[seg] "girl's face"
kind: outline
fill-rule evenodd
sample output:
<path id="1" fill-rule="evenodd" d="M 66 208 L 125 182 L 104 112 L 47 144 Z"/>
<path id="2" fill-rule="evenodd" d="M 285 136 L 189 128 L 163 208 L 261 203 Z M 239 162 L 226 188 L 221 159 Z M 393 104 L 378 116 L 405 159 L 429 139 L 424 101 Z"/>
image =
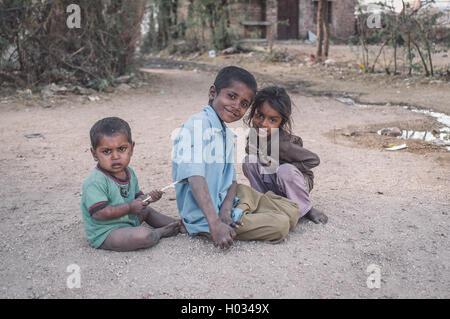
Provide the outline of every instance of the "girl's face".
<path id="1" fill-rule="evenodd" d="M 252 122 L 258 136 L 263 137 L 267 137 L 271 135 L 271 129 L 279 129 L 283 119 L 280 113 L 271 107 L 269 103 L 266 100 L 259 109 L 256 109 Z"/>

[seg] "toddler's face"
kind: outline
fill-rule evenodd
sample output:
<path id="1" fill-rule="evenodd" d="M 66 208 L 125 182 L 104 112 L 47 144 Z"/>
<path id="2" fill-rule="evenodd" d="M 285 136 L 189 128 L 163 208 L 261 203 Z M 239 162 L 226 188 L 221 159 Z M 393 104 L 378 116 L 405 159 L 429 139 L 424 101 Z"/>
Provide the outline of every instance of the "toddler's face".
<path id="1" fill-rule="evenodd" d="M 266 137 L 271 135 L 271 129 L 275 129 L 279 128 L 282 122 L 282 117 L 280 113 L 271 107 L 269 103 L 266 100 L 258 110 L 257 108 L 253 118 L 253 126 L 256 130 L 258 135 L 261 137 Z"/>
<path id="2" fill-rule="evenodd" d="M 120 133 L 110 136 L 100 136 L 96 150 L 90 149 L 95 160 L 99 162 L 100 167 L 118 178 L 123 178 L 124 170 L 130 162 L 134 147 L 134 142 L 130 144 L 126 134 Z"/>
<path id="3" fill-rule="evenodd" d="M 212 102 L 212 107 L 214 108 L 220 119 L 226 123 L 234 122 L 240 120 L 245 114 L 251 104 L 255 94 L 255 92 L 242 82 L 237 81 L 233 81 L 230 86 L 221 89 L 218 95 L 214 86 L 210 87 L 209 98 Z"/>

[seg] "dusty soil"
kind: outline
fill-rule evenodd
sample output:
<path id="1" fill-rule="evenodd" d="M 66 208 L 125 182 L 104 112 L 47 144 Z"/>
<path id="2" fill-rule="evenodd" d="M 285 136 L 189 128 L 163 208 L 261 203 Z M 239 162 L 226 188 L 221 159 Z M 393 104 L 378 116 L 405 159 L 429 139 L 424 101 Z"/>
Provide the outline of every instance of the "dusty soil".
<path id="1" fill-rule="evenodd" d="M 0 158 L 0 211 L 2 219 L 0 232 L 0 298 L 450 298 L 449 212 L 450 202 L 450 152 L 430 148 L 423 152 L 400 151 L 388 152 L 381 147 L 387 140 L 372 141 L 372 146 L 354 141 L 359 136 L 347 137 L 335 132 L 351 129 L 370 131 L 377 127 L 399 122 L 413 123 L 428 120 L 424 115 L 399 108 L 376 106 L 364 109 L 343 104 L 330 97 L 291 93 L 296 107 L 294 113 L 294 132 L 302 137 L 306 147 L 320 155 L 321 165 L 315 169 L 316 180 L 312 198 L 314 205 L 328 214 L 329 222 L 325 225 L 316 225 L 307 221 L 301 221 L 282 244 L 271 245 L 260 242 L 237 242 L 230 250 L 222 251 L 206 240 L 180 235 L 162 240 L 155 248 L 127 253 L 119 253 L 97 250 L 90 247 L 85 236 L 80 211 L 81 183 L 95 165 L 89 151 L 89 130 L 95 121 L 105 116 L 120 116 L 131 124 L 136 147 L 131 164 L 138 176 L 143 191 L 169 184 L 171 180 L 171 133 L 207 102 L 207 92 L 215 73 L 187 68 L 183 70 L 150 70 L 150 86 L 109 94 L 99 94 L 100 101 L 91 102 L 79 97 L 66 97 L 64 101 L 45 108 L 32 102 L 13 102 L 0 104 L 0 129 L 4 150 Z M 170 216 L 178 217 L 173 190 L 154 206 Z M 366 268 L 374 263 L 381 271 L 380 288 L 368 289 Z M 80 266 L 81 287 L 69 289 L 67 267 L 73 264 Z M 237 163 L 238 182 L 247 183 Z M 437 100 L 450 93 L 440 88 Z M 41 133 L 37 138 L 27 138 L 23 135 Z M 232 127 L 241 127 L 243 123 L 234 123 Z"/>
<path id="2" fill-rule="evenodd" d="M 450 61 L 449 50 L 433 54 L 433 62 L 437 75 L 433 78 L 428 78 L 418 72 L 411 77 L 406 76 L 407 70 L 404 59 L 399 52 L 398 70 L 400 74 L 395 76 L 383 74 L 385 66 L 390 65 L 391 72 L 394 64 L 389 61 L 389 51 L 378 63 L 374 73 L 365 74 L 358 65 L 361 61 L 358 48 L 344 45 L 334 45 L 330 47 L 329 59 L 334 62 L 327 64 L 310 63 L 310 55 L 315 53 L 315 45 L 305 44 L 295 44 L 287 42 L 281 42 L 274 45 L 274 51 L 276 55 L 287 59 L 288 62 L 269 62 L 274 59 L 267 46 L 258 46 L 248 47 L 254 52 L 230 55 L 218 54 L 217 58 L 211 59 L 206 53 L 191 60 L 221 66 L 233 64 L 243 65 L 247 68 L 262 75 L 262 79 L 267 78 L 275 78 L 277 82 L 281 80 L 288 83 L 296 85 L 299 92 L 311 95 L 320 95 L 346 92 L 358 95 L 358 100 L 362 103 L 374 103 L 383 104 L 388 103 L 415 106 L 450 114 L 450 84 L 449 79 Z M 380 47 L 370 46 L 371 62 L 378 51 Z M 441 75 L 445 72 L 446 76 Z"/>
<path id="3" fill-rule="evenodd" d="M 385 53 L 376 65 L 375 73 L 365 73 L 358 65 L 361 60 L 358 46 L 338 45 L 331 45 L 329 59 L 326 63 L 313 63 L 310 59 L 311 54 L 315 54 L 316 46 L 295 41 L 278 41 L 274 45 L 272 54 L 267 45 L 243 45 L 249 52 L 228 55 L 218 51 L 215 58 L 211 58 L 208 53 L 201 55 L 197 53 L 187 57 L 164 54 L 144 57 L 142 62 L 144 66 L 183 69 L 187 70 L 217 72 L 221 67 L 229 65 L 241 65 L 252 71 L 261 87 L 268 85 L 280 85 L 286 87 L 290 92 L 309 97 L 327 97 L 333 99 L 348 98 L 366 107 L 373 106 L 383 113 L 392 113 L 386 108 L 392 106 L 395 110 L 399 106 L 450 114 L 450 52 L 438 47 L 438 53 L 433 54 L 435 77 L 427 77 L 415 70 L 412 76 L 407 76 L 406 60 L 401 48 L 398 53 L 398 75 L 388 75 L 382 70 L 388 65 L 392 70 L 392 50 L 385 48 Z M 376 131 L 386 127 L 398 127 L 405 130 L 439 131 L 445 126 L 431 117 L 422 118 L 412 122 L 408 120 L 394 121 L 369 126 L 365 125 L 339 129 L 335 127 L 327 134 L 334 136 L 352 130 L 363 138 L 348 138 L 358 146 L 379 148 L 380 145 L 401 144 L 405 141 L 378 136 Z M 444 148 L 433 143 L 425 143 L 415 140 L 406 141 L 408 147 L 407 152 L 419 153 L 436 152 L 447 152 Z M 380 51 L 380 46 L 370 45 L 369 50 L 372 64 L 375 55 Z M 448 145 L 449 134 L 446 139 Z"/>

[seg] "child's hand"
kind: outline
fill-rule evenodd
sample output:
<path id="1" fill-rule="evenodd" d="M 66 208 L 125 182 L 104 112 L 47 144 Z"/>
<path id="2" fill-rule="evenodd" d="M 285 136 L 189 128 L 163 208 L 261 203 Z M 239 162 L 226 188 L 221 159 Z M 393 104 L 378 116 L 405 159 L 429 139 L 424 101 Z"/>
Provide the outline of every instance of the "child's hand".
<path id="1" fill-rule="evenodd" d="M 260 157 L 259 157 L 261 165 L 264 166 L 270 166 L 271 162 L 271 160 L 266 156 L 264 156 L 260 154 Z"/>
<path id="2" fill-rule="evenodd" d="M 228 225 L 234 228 L 238 228 L 242 226 L 243 224 L 239 221 L 235 222 L 232 218 L 231 215 L 231 211 L 224 211 L 220 210 L 219 215 L 220 220 L 227 225 Z"/>
<path id="3" fill-rule="evenodd" d="M 222 221 L 218 219 L 216 223 L 210 225 L 210 233 L 214 242 L 214 246 L 227 249 L 233 245 L 233 238 L 236 237 L 236 234 L 232 227 L 222 222 Z"/>
<path id="4" fill-rule="evenodd" d="M 130 208 L 129 211 L 130 214 L 136 214 L 136 215 L 144 213 L 146 206 L 147 208 L 148 202 L 143 202 L 142 198 L 138 198 L 128 203 Z"/>
<path id="5" fill-rule="evenodd" d="M 149 199 L 144 202 L 146 206 L 147 205 L 150 203 L 156 202 L 157 201 L 161 198 L 164 193 L 162 191 L 158 190 L 154 190 L 152 191 L 145 196 Z"/>

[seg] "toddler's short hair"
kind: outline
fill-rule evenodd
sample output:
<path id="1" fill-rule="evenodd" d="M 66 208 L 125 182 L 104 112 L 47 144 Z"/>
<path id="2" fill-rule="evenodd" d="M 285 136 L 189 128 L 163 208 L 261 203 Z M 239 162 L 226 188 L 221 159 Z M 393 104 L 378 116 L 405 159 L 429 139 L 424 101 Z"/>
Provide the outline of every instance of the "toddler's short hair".
<path id="1" fill-rule="evenodd" d="M 257 90 L 257 83 L 253 75 L 244 69 L 234 66 L 227 66 L 229 67 L 222 68 L 217 75 L 215 80 L 214 85 L 216 89 L 216 93 L 219 94 L 221 89 L 225 88 L 230 86 L 233 81 L 241 82 L 251 89 L 256 92 Z"/>
<path id="2" fill-rule="evenodd" d="M 115 117 L 109 117 L 100 120 L 95 123 L 92 127 L 90 131 L 90 135 L 91 145 L 94 150 L 97 148 L 99 139 L 102 136 L 110 136 L 121 133 L 126 135 L 129 143 L 132 144 L 132 139 L 131 130 L 129 124 L 125 121 L 119 118 Z"/>

